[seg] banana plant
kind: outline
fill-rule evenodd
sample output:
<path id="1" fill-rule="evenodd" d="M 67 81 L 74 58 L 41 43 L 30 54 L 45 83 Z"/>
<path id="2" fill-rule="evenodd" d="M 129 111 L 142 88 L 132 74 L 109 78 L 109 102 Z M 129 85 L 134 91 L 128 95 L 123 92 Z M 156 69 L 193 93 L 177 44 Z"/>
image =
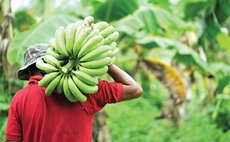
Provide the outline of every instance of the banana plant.
<path id="1" fill-rule="evenodd" d="M 185 88 L 182 77 L 180 75 L 177 70 L 170 65 L 167 64 L 161 61 L 154 58 L 145 58 L 147 59 L 143 59 L 143 63 L 145 64 L 147 69 L 154 73 L 159 80 L 164 84 L 165 84 L 168 89 L 169 89 L 172 96 L 170 97 L 173 98 L 174 102 L 175 105 L 183 103 L 185 100 Z"/>

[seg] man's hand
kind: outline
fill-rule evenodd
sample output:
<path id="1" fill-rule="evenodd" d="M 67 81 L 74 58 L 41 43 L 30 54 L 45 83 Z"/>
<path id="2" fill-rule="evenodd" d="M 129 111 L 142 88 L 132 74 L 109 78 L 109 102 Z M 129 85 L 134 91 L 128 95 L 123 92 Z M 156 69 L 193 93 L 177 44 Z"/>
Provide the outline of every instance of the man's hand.
<path id="1" fill-rule="evenodd" d="M 140 85 L 138 84 L 137 83 L 133 78 L 121 69 L 115 65 L 114 66 L 113 64 L 109 66 L 108 74 L 112 77 L 115 82 L 122 83 L 123 85 L 124 90 L 121 101 L 123 101 L 133 99 L 138 97 L 141 96 L 141 95 L 143 91 Z"/>

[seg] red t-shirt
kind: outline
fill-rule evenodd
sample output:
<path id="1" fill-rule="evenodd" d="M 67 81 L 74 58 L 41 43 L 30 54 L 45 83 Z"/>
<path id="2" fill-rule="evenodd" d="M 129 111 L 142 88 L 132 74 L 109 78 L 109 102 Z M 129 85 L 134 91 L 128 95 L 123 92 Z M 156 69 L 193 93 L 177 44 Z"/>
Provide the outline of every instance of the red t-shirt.
<path id="1" fill-rule="evenodd" d="M 54 93 L 50 96 L 46 96 L 44 93 L 45 87 L 40 87 L 37 85 L 39 80 L 41 80 L 42 76 L 34 76 L 30 78 L 28 86 L 22 89 L 15 94 L 12 100 L 8 116 L 8 121 L 5 134 L 5 140 L 14 140 L 19 141 L 24 140 L 24 142 L 92 142 L 92 124 L 93 118 L 95 113 L 102 109 L 107 103 L 115 103 L 120 101 L 123 93 L 123 88 L 122 84 L 108 81 L 100 80 L 98 84 L 98 91 L 94 94 L 87 95 L 87 101 L 83 103 L 78 102 L 74 103 L 70 103 L 63 94 Z"/>

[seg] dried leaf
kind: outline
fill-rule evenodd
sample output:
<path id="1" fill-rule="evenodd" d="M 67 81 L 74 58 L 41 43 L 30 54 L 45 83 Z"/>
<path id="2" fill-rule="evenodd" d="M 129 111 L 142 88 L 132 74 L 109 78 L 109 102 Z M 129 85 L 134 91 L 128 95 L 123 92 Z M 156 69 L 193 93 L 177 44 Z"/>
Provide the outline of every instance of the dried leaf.
<path id="1" fill-rule="evenodd" d="M 174 99 L 176 104 L 182 104 L 185 99 L 185 88 L 183 83 L 182 78 L 179 73 L 178 73 L 176 69 L 175 69 L 171 66 L 159 60 L 152 58 L 147 58 L 149 59 L 144 59 L 143 61 L 146 66 L 150 71 L 154 73 L 154 74 L 162 83 L 166 85 L 166 86 L 169 90 L 171 94 L 172 99 Z"/>

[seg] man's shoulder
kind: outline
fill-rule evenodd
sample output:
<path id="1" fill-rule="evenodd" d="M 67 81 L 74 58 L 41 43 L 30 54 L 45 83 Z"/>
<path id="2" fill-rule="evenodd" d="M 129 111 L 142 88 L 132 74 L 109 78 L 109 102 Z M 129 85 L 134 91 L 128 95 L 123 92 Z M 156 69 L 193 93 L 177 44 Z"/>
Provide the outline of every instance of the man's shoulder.
<path id="1" fill-rule="evenodd" d="M 24 95 L 29 93 L 27 92 L 34 91 L 35 93 L 34 87 L 31 87 L 31 85 L 28 85 L 24 87 L 17 91 L 13 97 L 14 98 L 20 98 L 26 96 Z M 38 86 L 38 85 L 37 84 L 37 86 Z"/>
<path id="2" fill-rule="evenodd" d="M 27 86 L 20 89 L 15 93 L 14 97 L 16 97 L 21 96 L 21 94 L 25 93 L 27 89 L 27 87 Z"/>

